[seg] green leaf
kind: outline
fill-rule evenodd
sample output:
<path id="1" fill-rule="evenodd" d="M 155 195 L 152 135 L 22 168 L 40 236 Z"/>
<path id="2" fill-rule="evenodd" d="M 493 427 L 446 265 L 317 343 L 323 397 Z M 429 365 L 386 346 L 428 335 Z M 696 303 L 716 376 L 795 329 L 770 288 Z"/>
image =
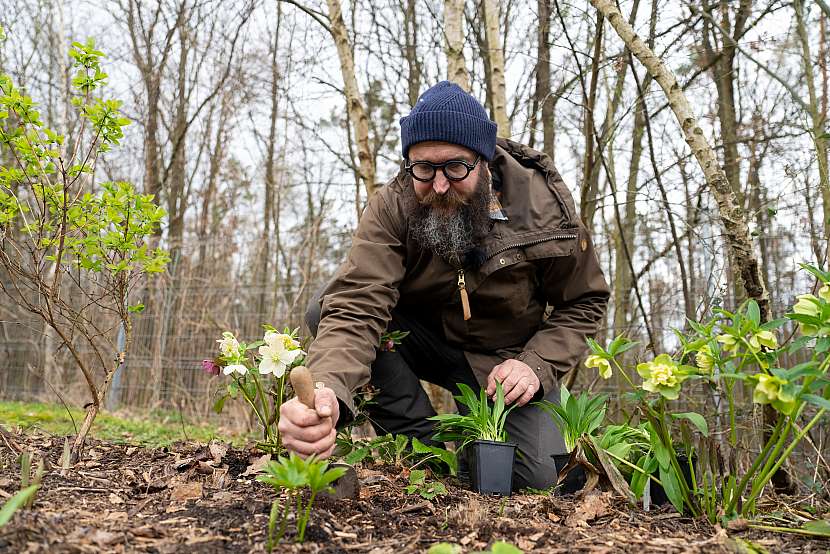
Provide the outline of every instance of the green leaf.
<path id="1" fill-rule="evenodd" d="M 673 468 L 669 467 L 665 468 L 661 466 L 659 469 L 659 478 L 662 484 L 668 498 L 677 511 L 682 514 L 684 506 L 683 497 L 678 480 L 677 476 Z"/>
<path id="2" fill-rule="evenodd" d="M 753 322 L 755 327 L 759 327 L 761 319 L 759 306 L 755 300 L 749 300 L 747 304 L 746 313 L 747 311 L 747 317 Z"/>
<path id="3" fill-rule="evenodd" d="M 830 537 L 830 520 L 826 520 L 818 520 L 805 522 L 802 526 L 801 529 L 808 531 L 814 534 L 819 536 Z"/>
<path id="4" fill-rule="evenodd" d="M 139 303 L 139 304 L 128 306 L 128 312 L 131 313 L 140 313 L 144 311 L 145 307 L 144 303 Z"/>
<path id="5" fill-rule="evenodd" d="M 708 425 L 705 419 L 702 415 L 695 412 L 687 412 L 681 413 L 671 414 L 672 418 L 678 419 L 683 418 L 688 420 L 706 437 L 710 436 L 709 435 Z"/>
<path id="6" fill-rule="evenodd" d="M 36 493 L 40 486 L 39 484 L 35 484 L 23 489 L 10 498 L 3 506 L 0 510 L 0 527 L 4 526 L 11 519 L 15 512 L 29 500 Z"/>
<path id="7" fill-rule="evenodd" d="M 523 551 L 511 544 L 503 541 L 500 541 L 493 544 L 491 548 L 492 554 L 523 554 Z"/>
<path id="8" fill-rule="evenodd" d="M 218 414 L 221 414 L 223 410 L 225 402 L 230 395 L 223 395 L 217 399 L 213 406 L 213 411 Z"/>
<path id="9" fill-rule="evenodd" d="M 823 397 L 811 394 L 805 394 L 800 397 L 807 402 L 817 406 L 826 410 L 830 410 L 830 400 L 823 398 Z"/>

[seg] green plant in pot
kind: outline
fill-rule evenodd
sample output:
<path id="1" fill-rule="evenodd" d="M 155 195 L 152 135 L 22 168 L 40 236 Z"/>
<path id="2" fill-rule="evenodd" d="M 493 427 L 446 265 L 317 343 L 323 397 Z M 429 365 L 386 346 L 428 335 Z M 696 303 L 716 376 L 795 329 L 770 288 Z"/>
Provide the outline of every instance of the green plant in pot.
<path id="1" fill-rule="evenodd" d="M 496 397 L 493 403 L 488 400 L 485 390 L 481 389 L 477 396 L 468 385 L 459 382 L 458 387 L 460 394 L 453 397 L 467 409 L 467 413 L 436 415 L 429 419 L 437 421 L 435 440 L 445 442 L 454 441 L 459 452 L 466 450 L 468 454 L 472 486 L 476 492 L 488 494 L 510 495 L 512 487 L 513 466 L 517 444 L 508 442 L 504 428 L 507 416 L 516 405 L 506 408 L 504 398 L 504 392 L 501 384 L 497 383 Z"/>

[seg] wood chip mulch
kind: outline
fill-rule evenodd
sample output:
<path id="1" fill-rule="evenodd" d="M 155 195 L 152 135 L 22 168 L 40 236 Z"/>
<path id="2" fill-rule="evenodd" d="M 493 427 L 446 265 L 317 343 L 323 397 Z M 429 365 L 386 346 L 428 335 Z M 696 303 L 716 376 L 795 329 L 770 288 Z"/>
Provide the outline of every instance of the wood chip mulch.
<path id="1" fill-rule="evenodd" d="M 152 449 L 90 440 L 84 460 L 64 472 L 58 467 L 65 439 L 39 434 L 12 432 L 16 444 L 46 462 L 43 482 L 33 508 L 19 511 L 5 527 L 0 528 L 0 552 L 33 553 L 141 552 L 160 553 L 216 552 L 264 552 L 270 507 L 277 493 L 245 473 L 259 455 L 214 443 L 210 445 L 179 444 L 172 448 Z M 403 491 L 408 482 L 405 468 L 369 465 L 357 468 L 361 483 L 359 500 L 319 500 L 312 512 L 305 544 L 294 544 L 296 530 L 292 521 L 283 542 L 275 547 L 274 552 L 341 553 L 421 553 L 439 541 L 461 544 L 464 552 L 485 550 L 497 540 L 509 541 L 525 552 L 656 553 L 700 552 L 705 553 L 742 552 L 743 540 L 770 552 L 829 552 L 830 540 L 752 530 L 729 531 L 674 513 L 669 506 L 646 512 L 611 497 L 611 493 L 595 493 L 580 499 L 569 496 L 515 495 L 506 499 L 480 496 L 460 487 L 454 478 L 446 481 L 449 494 L 429 501 Z M 18 454 L 0 440 L 0 503 L 18 490 L 20 480 Z"/>

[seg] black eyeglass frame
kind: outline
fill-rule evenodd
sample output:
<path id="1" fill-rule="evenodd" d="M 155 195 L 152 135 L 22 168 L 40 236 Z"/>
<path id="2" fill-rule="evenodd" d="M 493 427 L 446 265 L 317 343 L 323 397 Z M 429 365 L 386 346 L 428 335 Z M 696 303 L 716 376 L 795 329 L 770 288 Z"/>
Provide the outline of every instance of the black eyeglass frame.
<path id="1" fill-rule="evenodd" d="M 451 159 L 439 164 L 426 161 L 411 162 L 407 160 L 404 165 L 404 170 L 414 179 L 420 182 L 428 182 L 434 179 L 438 169 L 441 169 L 444 175 L 449 181 L 456 182 L 466 179 L 479 163 L 481 159 L 481 155 L 477 155 L 476 159 L 472 164 L 461 159 Z M 448 174 L 446 168 L 449 164 L 460 164 L 467 168 L 467 173 L 462 177 L 455 177 Z M 432 175 L 428 178 L 421 178 L 415 175 L 413 169 L 417 165 L 427 166 L 432 169 Z"/>

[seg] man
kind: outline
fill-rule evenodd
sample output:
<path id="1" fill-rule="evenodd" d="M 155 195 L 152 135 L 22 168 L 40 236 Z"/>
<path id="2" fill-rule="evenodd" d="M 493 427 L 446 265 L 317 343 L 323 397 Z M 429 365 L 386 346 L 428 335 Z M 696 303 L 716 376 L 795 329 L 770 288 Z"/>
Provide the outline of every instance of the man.
<path id="1" fill-rule="evenodd" d="M 497 381 L 503 384 L 506 402 L 518 406 L 507 418 L 506 429 L 510 440 L 519 444 L 513 487 L 545 488 L 555 483 L 557 472 L 551 455 L 565 453 L 563 440 L 549 417 L 529 402 L 541 399 L 558 400 L 557 376 L 576 365 L 585 351 L 585 338 L 596 331 L 610 295 L 587 232 L 581 224 L 570 195 L 548 157 L 510 141 L 496 139 L 496 127 L 481 105 L 457 85 L 444 81 L 426 91 L 408 116 L 400 119 L 404 164 L 399 174 L 371 198 L 360 221 L 348 258 L 323 292 L 318 316 L 310 312 L 309 324 L 316 336 L 306 361 L 318 384 L 314 411 L 293 400 L 282 405 L 279 429 L 286 447 L 303 455 L 329 456 L 333 452 L 336 430 L 354 417 L 353 391 L 368 382 L 380 391 L 369 408 L 369 417 L 378 432 L 411 435 L 429 443 L 433 432 L 434 411 L 418 380 L 433 382 L 457 394 L 456 383 L 465 383 L 494 397 Z M 387 329 L 411 332 L 394 351 L 379 351 L 379 340 Z M 546 305 L 554 309 L 546 319 Z"/>

